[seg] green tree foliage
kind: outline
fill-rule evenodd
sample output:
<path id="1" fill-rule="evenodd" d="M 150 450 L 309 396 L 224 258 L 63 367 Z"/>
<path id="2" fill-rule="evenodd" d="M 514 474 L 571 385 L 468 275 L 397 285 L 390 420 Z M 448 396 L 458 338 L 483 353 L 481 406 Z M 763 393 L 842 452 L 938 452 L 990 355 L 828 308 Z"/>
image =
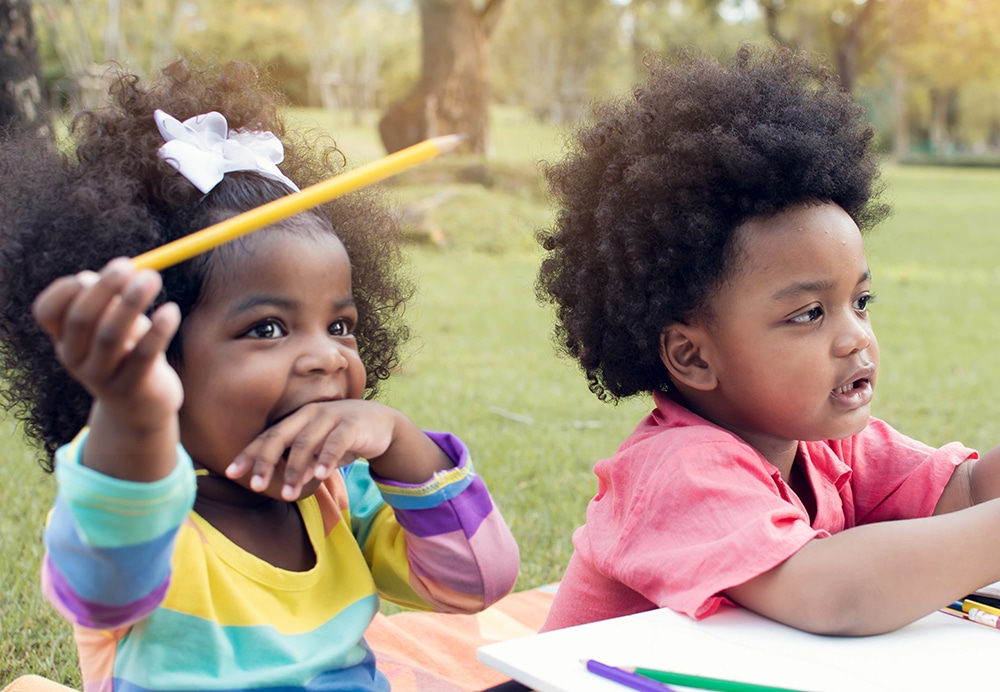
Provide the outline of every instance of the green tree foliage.
<path id="1" fill-rule="evenodd" d="M 989 0 L 929 0 L 912 1 L 890 0 L 894 73 L 905 82 L 905 122 L 933 153 L 944 154 L 959 147 L 968 147 L 974 144 L 1000 146 L 1000 67 L 995 59 L 1000 47 L 1000 5 Z"/>
<path id="2" fill-rule="evenodd" d="M 623 55 L 619 27 L 621 9 L 604 0 L 551 0 L 541 3 L 530 0 L 510 0 L 504 23 L 498 29 L 492 49 L 493 87 L 495 97 L 502 101 L 526 106 L 536 118 L 564 123 L 574 120 L 594 93 L 617 87 L 620 82 Z"/>
<path id="3" fill-rule="evenodd" d="M 923 150 L 940 153 L 1000 149 L 1000 66 L 994 58 L 1000 47 L 1000 4 L 994 0 L 544 0 L 506 0 L 503 16 L 488 42 L 492 100 L 518 106 L 539 119 L 562 123 L 574 121 L 592 100 L 623 92 L 643 78 L 643 56 L 692 48 L 722 57 L 731 55 L 740 42 L 775 42 L 815 52 L 835 68 L 846 86 L 869 107 L 884 139 L 894 141 L 899 154 Z M 221 59 L 247 59 L 263 66 L 282 83 L 293 103 L 353 109 L 359 120 L 363 111 L 379 112 L 408 95 L 421 77 L 421 14 L 418 0 L 38 0 L 33 0 L 43 77 L 50 88 L 83 101 L 103 92 L 102 65 L 113 58 L 142 74 L 176 55 L 202 54 Z M 468 0 L 480 8 L 486 0 Z"/>
<path id="4" fill-rule="evenodd" d="M 415 71 L 417 47 L 413 40 L 417 24 L 413 9 L 392 0 L 256 0 L 250 3 L 239 0 L 108 0 L 100 3 L 83 0 L 35 0 L 34 11 L 39 30 L 44 75 L 49 84 L 88 104 L 88 93 L 101 94 L 104 86 L 100 78 L 107 61 L 114 60 L 143 75 L 177 57 L 197 55 L 217 60 L 246 60 L 262 66 L 281 83 L 291 102 L 301 105 L 322 105 L 322 89 L 332 81 L 372 93 L 368 108 L 379 105 L 373 100 L 403 90 Z M 337 105 L 349 105 L 348 88 L 337 88 L 346 95 Z"/>

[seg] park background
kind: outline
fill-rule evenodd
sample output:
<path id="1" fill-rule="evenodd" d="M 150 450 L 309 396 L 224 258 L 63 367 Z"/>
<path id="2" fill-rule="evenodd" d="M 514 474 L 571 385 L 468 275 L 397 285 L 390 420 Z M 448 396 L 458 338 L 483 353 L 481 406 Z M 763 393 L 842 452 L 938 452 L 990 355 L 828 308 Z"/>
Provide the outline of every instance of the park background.
<path id="1" fill-rule="evenodd" d="M 873 412 L 908 434 L 936 445 L 957 439 L 984 450 L 1000 439 L 1000 372 L 993 343 L 1000 332 L 1000 271 L 997 267 L 1000 197 L 1000 86 L 1000 4 L 985 0 L 158 0 L 0 0 L 0 113 L 3 125 L 55 138 L 65 131 L 66 114 L 80 107 L 99 107 L 110 61 L 147 75 L 177 56 L 216 61 L 249 60 L 284 87 L 291 121 L 331 132 L 352 167 L 434 134 L 471 132 L 467 150 L 418 168 L 384 184 L 408 235 L 407 253 L 419 290 L 408 312 L 414 336 L 401 367 L 381 396 L 426 428 L 454 430 L 464 438 L 522 548 L 519 590 L 559 579 L 571 552 L 571 535 L 596 487 L 591 466 L 614 449 L 651 405 L 646 396 L 613 404 L 596 400 L 576 365 L 560 356 L 552 340 L 552 313 L 535 299 L 534 280 L 540 254 L 533 235 L 552 221 L 541 162 L 558 160 L 568 135 L 594 100 L 625 95 L 643 78 L 643 57 L 689 48 L 726 58 L 740 43 L 781 44 L 818 54 L 868 110 L 885 156 L 885 197 L 896 211 L 867 241 L 878 301 L 872 310 L 883 356 Z M 69 628 L 38 595 L 41 531 L 55 488 L 17 428 L 16 412 L 0 416 L 0 686 L 29 671 L 80 687 Z"/>

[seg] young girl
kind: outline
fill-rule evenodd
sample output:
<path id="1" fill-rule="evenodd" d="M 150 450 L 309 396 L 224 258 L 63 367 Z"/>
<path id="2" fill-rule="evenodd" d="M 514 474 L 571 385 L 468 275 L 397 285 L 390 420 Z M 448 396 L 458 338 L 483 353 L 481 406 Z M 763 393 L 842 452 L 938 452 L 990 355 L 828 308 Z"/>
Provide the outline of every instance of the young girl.
<path id="1" fill-rule="evenodd" d="M 14 143 L 3 151 L 2 253 L 3 363 L 9 397 L 35 440 L 54 455 L 59 491 L 45 533 L 42 591 L 73 625 L 87 690 L 233 690 L 238 689 L 389 690 L 362 636 L 384 596 L 408 607 L 457 612 L 479 611 L 511 590 L 518 568 L 517 547 L 459 439 L 447 434 L 422 432 L 400 412 L 368 399 L 397 363 L 402 307 L 409 288 L 400 280 L 396 222 L 371 198 L 360 194 L 306 212 L 157 274 L 123 259 L 270 201 L 336 173 L 333 144 L 315 150 L 285 132 L 277 114 L 278 101 L 247 65 L 231 65 L 218 74 L 176 63 L 149 86 L 124 73 L 112 85 L 113 107 L 77 118 L 73 153 L 27 152 Z"/>
<path id="2" fill-rule="evenodd" d="M 573 154 L 546 173 L 560 207 L 555 227 L 539 237 L 547 252 L 538 279 L 539 296 L 557 307 L 557 335 L 565 351 L 579 361 L 597 397 L 614 400 L 652 391 L 655 408 L 611 458 L 597 463 L 598 490 L 573 538 L 575 549 L 544 629 L 552 629 L 664 606 L 699 619 L 735 603 L 797 628 L 819 633 L 862 635 L 897 629 L 1000 577 L 1000 449 L 982 455 L 955 442 L 937 450 L 904 436 L 869 414 L 880 358 L 867 307 L 874 296 L 861 234 L 887 213 L 877 201 L 877 157 L 864 113 L 825 70 L 790 52 L 742 48 L 731 65 L 692 56 L 653 65 L 648 83 L 629 100 L 599 106 L 596 122 L 579 130 Z"/>

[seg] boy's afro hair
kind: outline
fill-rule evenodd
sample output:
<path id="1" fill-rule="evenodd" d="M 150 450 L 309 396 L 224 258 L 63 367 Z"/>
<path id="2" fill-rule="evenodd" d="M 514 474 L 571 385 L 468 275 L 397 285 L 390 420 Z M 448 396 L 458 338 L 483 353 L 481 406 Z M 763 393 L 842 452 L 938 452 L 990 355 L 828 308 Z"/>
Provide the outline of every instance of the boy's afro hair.
<path id="1" fill-rule="evenodd" d="M 581 363 L 592 391 L 604 401 L 669 387 L 667 372 L 659 357 L 659 338 L 665 326 L 697 316 L 714 287 L 725 278 L 735 228 L 751 217 L 772 215 L 800 203 L 833 202 L 842 207 L 864 231 L 884 217 L 889 208 L 877 203 L 878 158 L 874 148 L 874 132 L 863 111 L 827 69 L 788 49 L 765 50 L 743 45 L 728 66 L 708 57 L 684 53 L 676 61 L 650 60 L 648 81 L 628 99 L 613 100 L 594 107 L 594 119 L 578 128 L 565 159 L 546 168 L 546 177 L 559 210 L 553 228 L 540 231 L 537 238 L 546 251 L 536 284 L 538 299 L 556 306 L 555 338 L 560 349 Z"/>
<path id="2" fill-rule="evenodd" d="M 223 67 L 179 61 L 167 66 L 158 78 L 147 81 L 119 68 L 110 73 L 109 105 L 75 116 L 68 138 L 57 146 L 42 146 L 37 139 L 11 139 L 0 143 L 0 320 L 0 403 L 22 423 L 29 438 L 46 452 L 41 465 L 51 471 L 54 449 L 71 439 L 86 422 L 92 398 L 59 365 L 50 342 L 31 318 L 31 304 L 37 294 L 55 278 L 87 269 L 97 270 L 115 256 L 133 256 L 193 231 L 202 194 L 156 154 L 163 141 L 152 115 L 158 108 L 181 120 L 213 110 L 224 114 L 231 128 L 274 132 L 286 149 L 281 171 L 303 188 L 343 171 L 345 160 L 330 136 L 308 130 L 287 131 L 280 111 L 284 104 L 279 91 L 252 64 L 231 62 Z M 374 192 L 362 191 L 316 208 L 313 212 L 330 224 L 349 252 L 359 322 L 355 331 L 361 356 L 367 370 L 366 396 L 374 396 L 378 385 L 398 365 L 400 345 L 408 333 L 402 320 L 404 303 L 413 290 L 403 273 L 398 222 Z M 157 302 L 176 300 L 184 317 L 197 300 L 206 254 L 164 272 L 164 293 Z"/>

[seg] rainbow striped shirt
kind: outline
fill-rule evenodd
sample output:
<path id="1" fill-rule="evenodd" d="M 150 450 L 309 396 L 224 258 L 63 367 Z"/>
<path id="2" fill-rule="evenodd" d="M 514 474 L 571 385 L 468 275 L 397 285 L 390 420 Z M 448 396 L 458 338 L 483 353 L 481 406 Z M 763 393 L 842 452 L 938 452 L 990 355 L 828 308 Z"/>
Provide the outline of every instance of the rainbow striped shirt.
<path id="1" fill-rule="evenodd" d="M 44 595 L 73 623 L 86 692 L 165 690 L 389 690 L 362 636 L 383 597 L 411 608 L 452 612 L 475 612 L 498 600 L 512 589 L 518 568 L 517 546 L 458 437 L 440 433 L 427 433 L 457 464 L 421 485 L 406 485 L 373 478 L 365 461 L 344 467 L 298 505 L 316 555 L 315 567 L 302 573 L 279 569 L 236 546 L 192 510 L 196 489 L 191 459 L 179 446 L 178 464 L 170 476 L 152 483 L 133 483 L 103 475 L 79 463 L 85 433 L 57 452 L 58 495 L 46 529 L 42 581 Z"/>

